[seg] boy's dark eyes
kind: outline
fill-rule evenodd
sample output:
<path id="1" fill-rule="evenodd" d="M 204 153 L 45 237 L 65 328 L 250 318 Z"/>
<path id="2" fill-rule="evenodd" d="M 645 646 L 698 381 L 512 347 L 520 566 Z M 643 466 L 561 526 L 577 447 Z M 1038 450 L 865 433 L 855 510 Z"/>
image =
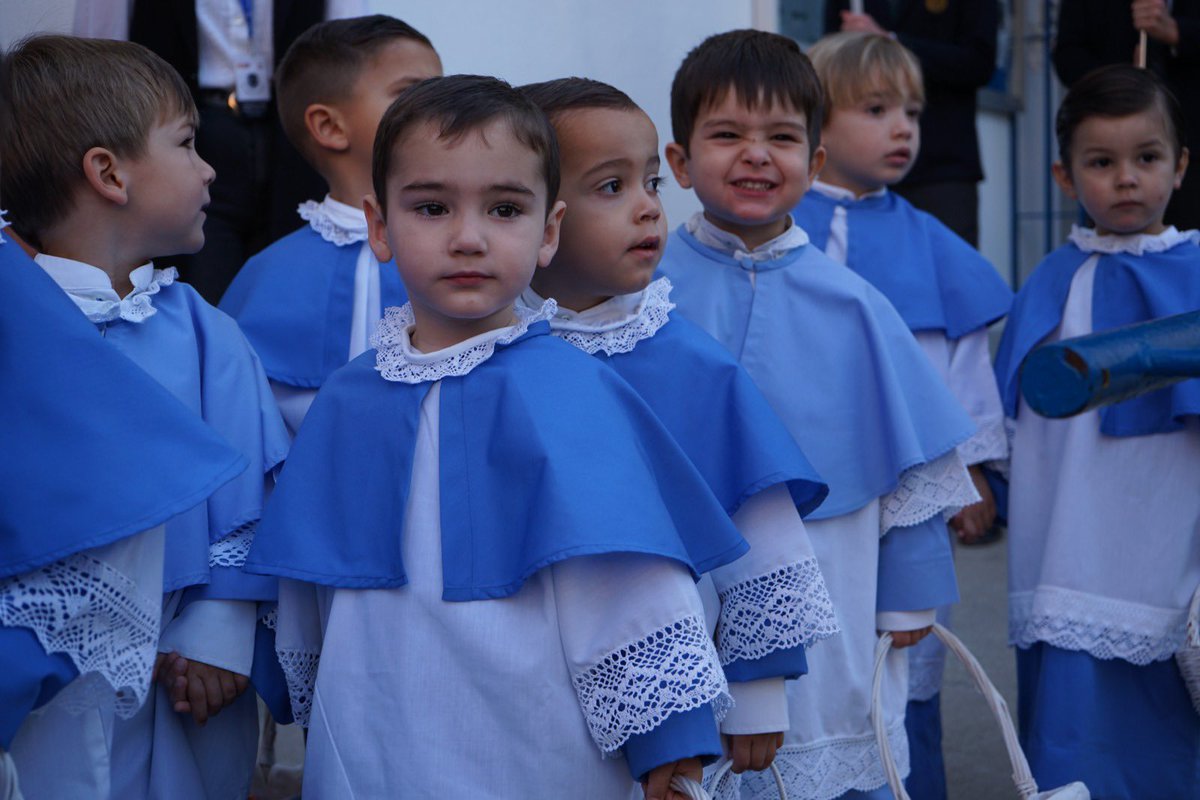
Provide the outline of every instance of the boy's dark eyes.
<path id="1" fill-rule="evenodd" d="M 648 189 L 651 193 L 658 194 L 665 183 L 665 179 L 660 176 L 654 176 L 649 178 L 646 185 Z"/>
<path id="2" fill-rule="evenodd" d="M 873 116 L 879 116 L 885 113 L 886 109 L 882 104 L 874 104 L 867 107 L 867 113 Z"/>
<path id="3" fill-rule="evenodd" d="M 796 135 L 791 133 L 779 133 L 774 135 L 770 138 L 777 141 L 792 142 L 798 142 L 800 138 Z"/>
<path id="4" fill-rule="evenodd" d="M 731 131 L 717 131 L 712 134 L 712 138 L 717 139 L 733 139 L 737 138 L 737 134 Z"/>
<path id="5" fill-rule="evenodd" d="M 1147 152 L 1141 154 L 1140 157 L 1141 160 L 1146 163 L 1151 163 L 1156 161 L 1161 158 L 1160 154 L 1156 152 Z"/>
<path id="6" fill-rule="evenodd" d="M 194 136 L 188 136 L 182 140 L 181 145 L 186 148 L 191 149 L 193 148 L 195 140 Z"/>
<path id="7" fill-rule="evenodd" d="M 415 205 L 414 210 L 418 215 L 430 217 L 434 217 L 443 215 L 448 212 L 446 208 L 443 204 L 434 202 L 426 202 Z"/>
<path id="8" fill-rule="evenodd" d="M 597 189 L 603 194 L 618 194 L 621 190 L 623 186 L 622 180 L 618 178 L 613 178 L 602 183 Z"/>
<path id="9" fill-rule="evenodd" d="M 522 212 L 521 208 L 517 205 L 512 203 L 500 203 L 491 210 L 492 215 L 505 219 L 513 218 L 519 216 Z"/>

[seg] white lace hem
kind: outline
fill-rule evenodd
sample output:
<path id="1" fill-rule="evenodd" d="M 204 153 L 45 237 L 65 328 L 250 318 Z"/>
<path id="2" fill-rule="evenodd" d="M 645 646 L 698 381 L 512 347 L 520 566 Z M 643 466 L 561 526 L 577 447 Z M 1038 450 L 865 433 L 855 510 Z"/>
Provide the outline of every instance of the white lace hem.
<path id="1" fill-rule="evenodd" d="M 367 233 L 365 226 L 361 229 L 351 229 L 337 222 L 329 213 L 324 204 L 313 200 L 309 200 L 300 204 L 297 209 L 299 216 L 309 223 L 310 227 L 326 241 L 339 246 L 345 246 L 366 241 Z"/>
<path id="2" fill-rule="evenodd" d="M 518 320 L 516 324 L 499 330 L 504 332 L 491 331 L 440 351 L 428 354 L 420 353 L 412 347 L 409 337 L 409 330 L 415 323 L 410 303 L 400 307 L 388 307 L 371 340 L 371 345 L 377 349 L 376 369 L 385 380 L 412 384 L 437 381 L 447 377 L 465 375 L 492 356 L 497 344 L 508 344 L 523 335 L 533 323 L 550 319 L 557 310 L 557 305 L 553 299 L 545 301 L 540 309 L 528 309 L 518 304 L 513 310 Z"/>
<path id="3" fill-rule="evenodd" d="M 969 439 L 958 446 L 958 453 L 963 463 L 968 466 L 1007 459 L 1009 452 L 1009 442 L 1002 417 L 979 424 L 975 434 Z"/>
<path id="4" fill-rule="evenodd" d="M 1061 649 L 1087 652 L 1095 658 L 1105 660 L 1118 658 L 1139 666 L 1170 658 L 1185 645 L 1187 633 L 1187 612 L 1183 609 L 1177 611 L 1152 607 L 1055 587 L 1040 587 L 1035 591 L 1009 594 L 1010 619 L 1009 634 L 1010 644 L 1027 649 L 1040 640 Z"/>
<path id="5" fill-rule="evenodd" d="M 711 702 L 718 720 L 722 719 L 732 704 L 724 674 L 703 620 L 699 617 L 689 616 L 610 653 L 590 668 L 574 676 L 573 684 L 591 736 L 604 755 L 615 753 L 632 735 L 643 734 L 657 727 L 671 714 L 691 710 Z"/>
<path id="6" fill-rule="evenodd" d="M 672 286 L 666 277 L 653 281 L 643 292 L 643 296 L 634 313 L 619 321 L 590 327 L 585 320 L 556 318 L 551 320 L 552 328 L 556 336 L 589 354 L 601 351 L 608 355 L 631 352 L 640 341 L 653 337 L 669 320 L 669 314 L 676 306 L 668 299 Z"/>
<path id="7" fill-rule="evenodd" d="M 242 525 L 221 539 L 211 545 L 209 551 L 209 567 L 226 567 L 235 568 L 243 566 L 253 543 L 258 520 Z"/>
<path id="8" fill-rule="evenodd" d="M 161 609 L 138 592 L 138 587 L 128 576 L 104 562 L 80 552 L 24 575 L 0 582 L 0 625 L 30 628 L 46 652 L 67 654 L 81 676 L 63 702 L 72 710 L 111 705 L 119 716 L 129 718 L 146 700 L 157 649 Z"/>
<path id="9" fill-rule="evenodd" d="M 294 722 L 306 728 L 309 724 L 320 658 L 320 652 L 308 650 L 276 648 L 276 654 L 285 677 Z"/>
<path id="10" fill-rule="evenodd" d="M 908 469 L 900 477 L 897 487 L 880 501 L 880 536 L 895 527 L 910 527 L 926 521 L 940 513 L 949 518 L 965 507 L 981 500 L 957 450 L 952 450 L 937 459 Z"/>
<path id="11" fill-rule="evenodd" d="M 879 749 L 873 735 L 832 740 L 804 746 L 786 745 L 778 750 L 775 762 L 783 777 L 788 796 L 816 800 L 832 800 L 852 790 L 867 792 L 886 785 L 887 781 L 880 759 Z M 747 772 L 742 775 L 743 796 L 755 800 L 777 800 L 778 794 L 770 772 Z M 901 777 L 907 777 L 910 770 L 909 746 L 903 722 L 889 728 L 888 736 L 894 759 Z"/>
<path id="12" fill-rule="evenodd" d="M 172 285 L 178 279 L 178 272 L 174 267 L 163 269 L 153 269 L 151 280 L 144 288 L 136 289 L 124 298 L 119 300 L 97 300 L 74 294 L 69 295 L 91 323 L 97 324 L 119 319 L 133 323 L 141 323 L 158 312 L 151 299 L 164 287 Z"/>
<path id="13" fill-rule="evenodd" d="M 810 645 L 835 634 L 840 630 L 822 574 L 815 558 L 809 558 L 730 586 L 719 593 L 721 608 L 715 636 L 722 666 L 737 660 L 757 660 L 775 651 Z"/>
<path id="14" fill-rule="evenodd" d="M 1200 243 L 1200 231 L 1193 230 L 1181 231 L 1172 226 L 1155 235 L 1141 234 L 1122 236 L 1097 234 L 1095 230 L 1074 225 L 1069 236 L 1070 241 L 1085 253 L 1099 253 L 1108 254 L 1123 253 L 1139 256 L 1149 253 L 1165 252 L 1184 242 Z"/>

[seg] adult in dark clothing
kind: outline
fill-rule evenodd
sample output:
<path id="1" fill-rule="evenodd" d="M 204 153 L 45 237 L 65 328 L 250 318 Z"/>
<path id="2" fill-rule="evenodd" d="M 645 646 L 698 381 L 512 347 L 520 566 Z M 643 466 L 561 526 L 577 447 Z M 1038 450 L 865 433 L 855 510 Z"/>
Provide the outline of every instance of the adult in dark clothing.
<path id="1" fill-rule="evenodd" d="M 1200 0 L 1176 0 L 1169 5 L 1162 0 L 1061 0 L 1053 60 L 1057 76 L 1068 88 L 1091 69 L 1113 63 L 1135 63 L 1140 29 L 1147 32 L 1147 67 L 1161 77 L 1180 102 L 1186 126 L 1185 139 L 1191 153 L 1195 154 L 1200 143 Z M 1200 228 L 1200 175 L 1197 170 L 1188 170 L 1180 189 L 1175 191 L 1165 213 L 1164 221 L 1181 229 Z"/>
<path id="2" fill-rule="evenodd" d="M 995 68 L 998 7 L 996 0 L 864 0 L 864 14 L 850 13 L 847 0 L 827 0 L 825 11 L 825 31 L 858 30 L 893 35 L 918 57 L 924 74 L 926 106 L 921 119 L 922 142 L 919 155 L 907 178 L 894 188 L 915 205 L 932 214 L 973 245 L 978 246 L 978 183 L 983 177 L 975 120 L 977 89 L 987 84 Z"/>

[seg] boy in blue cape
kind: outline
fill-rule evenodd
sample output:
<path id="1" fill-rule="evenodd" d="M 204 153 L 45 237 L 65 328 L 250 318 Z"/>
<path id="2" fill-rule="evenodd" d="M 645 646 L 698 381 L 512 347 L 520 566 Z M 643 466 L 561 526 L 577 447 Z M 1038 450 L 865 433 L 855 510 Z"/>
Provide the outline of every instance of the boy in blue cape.
<path id="1" fill-rule="evenodd" d="M 290 432 L 295 435 L 318 389 L 333 371 L 369 348 L 369 339 L 381 318 L 383 308 L 402 305 L 407 296 L 393 265 L 380 265 L 367 244 L 363 199 L 371 190 L 371 150 L 381 114 L 405 87 L 442 73 L 440 61 L 427 37 L 403 22 L 384 14 L 323 22 L 307 30 L 289 48 L 276 73 L 279 115 L 289 139 L 328 183 L 331 190 L 322 201 L 307 201 L 297 209 L 307 225 L 275 242 L 247 261 L 221 299 L 220 308 L 235 318 L 260 357 Z"/>
<path id="2" fill-rule="evenodd" d="M 829 498 L 805 521 L 843 632 L 809 651 L 810 675 L 788 685 L 791 727 L 774 761 L 784 774 L 790 797 L 884 797 L 887 792 L 868 710 L 876 630 L 890 631 L 901 646 L 913 644 L 929 632 L 934 608 L 958 599 L 943 515 L 979 499 L 955 448 L 975 430 L 889 302 L 868 283 L 815 249 L 789 214 L 824 162 L 820 143 L 822 91 L 811 65 L 791 39 L 763 32 L 735 31 L 708 38 L 685 58 L 672 84 L 673 142 L 666 147 L 667 160 L 681 186 L 694 189 L 704 209 L 671 234 L 660 268 L 676 288 L 673 296 L 681 312 L 705 328 L 737 356 L 831 489 Z M 903 711 L 907 692 L 906 654 L 900 650 L 888 659 L 883 696 L 887 733 L 907 772 Z M 770 778 L 754 773 L 744 782 L 752 793 L 768 794 Z"/>
<path id="3" fill-rule="evenodd" d="M 375 144 L 369 242 L 380 261 L 395 260 L 411 302 L 387 311 L 370 350 L 334 374 L 311 408 L 249 559 L 249 568 L 284 578 L 276 637 L 296 716 L 309 726 L 304 791 L 319 796 L 568 796 L 584 787 L 591 796 L 626 796 L 640 778 L 649 798 L 676 797 L 667 787 L 675 773 L 699 777 L 701 760 L 721 753 L 715 723 L 729 703 L 726 682 L 708 631 L 693 576 L 734 560 L 748 548 L 720 504 L 646 404 L 609 368 L 548 334 L 553 301 L 531 311 L 514 305 L 536 267 L 548 264 L 559 242 L 558 153 L 553 130 L 536 104 L 492 77 L 433 78 L 407 90 L 385 114 Z"/>
<path id="4" fill-rule="evenodd" d="M 6 57 L 14 120 L 5 137 L 0 185 L 19 231 L 40 251 L 35 260 L 109 343 L 148 373 L 240 453 L 249 466 L 205 501 L 172 517 L 165 525 L 165 551 L 143 548 L 122 565 L 143 593 L 125 608 L 133 631 L 152 634 L 157 651 L 166 655 L 158 687 L 126 709 L 114 709 L 87 693 L 56 702 L 23 727 L 11 750 L 30 796 L 59 796 L 78 781 L 96 795 L 207 797 L 247 791 L 254 761 L 258 714 L 254 694 L 245 692 L 255 659 L 259 603 L 275 600 L 275 582 L 240 570 L 263 508 L 268 475 L 287 453 L 287 435 L 256 357 L 233 321 L 204 302 L 169 269 L 156 269 L 150 259 L 160 254 L 194 250 L 203 243 L 202 223 L 213 173 L 192 148 L 196 111 L 179 74 L 144 48 L 128 43 L 46 36 L 27 40 Z M 112 458 L 140 459 L 140 452 L 121 448 Z M 121 583 L 107 572 L 92 579 L 108 586 Z M 155 483 L 141 489 L 155 495 Z"/>

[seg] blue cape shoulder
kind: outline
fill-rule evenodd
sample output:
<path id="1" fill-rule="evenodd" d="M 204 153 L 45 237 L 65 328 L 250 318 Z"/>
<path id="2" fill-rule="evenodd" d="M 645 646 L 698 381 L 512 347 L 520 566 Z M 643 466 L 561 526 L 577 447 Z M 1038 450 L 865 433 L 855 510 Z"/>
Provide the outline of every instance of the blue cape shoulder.
<path id="1" fill-rule="evenodd" d="M 738 358 L 829 487 L 829 496 L 810 517 L 818 520 L 848 513 L 893 490 L 905 469 L 937 459 L 973 434 L 974 426 L 888 300 L 860 276 L 831 260 L 810 244 L 774 260 L 746 265 L 704 246 L 681 226 L 671 235 L 660 269 L 674 284 L 672 296 L 680 312 L 713 335 Z"/>
<path id="2" fill-rule="evenodd" d="M 104 340 L 59 287 L 13 243 L 0 241 L 0 293 L 11 300 L 0 320 L 0 419 L 3 423 L 4 458 L 0 459 L 0 579 L 27 572 L 76 552 L 108 544 L 157 525 L 195 506 L 247 468 L 247 459 L 115 347 Z"/>
<path id="3" fill-rule="evenodd" d="M 1096 267 L 1092 305 L 1092 326 L 1094 332 L 1200 309 L 1200 246 L 1185 241 L 1164 252 L 1136 256 L 1128 254 L 1102 254 Z M 1019 406 L 1020 368 L 1027 354 L 1060 325 L 1074 275 L 1090 256 L 1071 242 L 1051 251 L 1019 291 L 996 357 L 995 370 L 1007 416 L 1015 417 Z M 1137 436 L 1181 430 L 1186 416 L 1200 414 L 1200 379 L 1191 379 L 1145 395 L 1100 409 L 1101 433 L 1112 436 Z"/>
<path id="4" fill-rule="evenodd" d="M 611 365 L 646 401 L 692 461 L 731 516 L 747 499 L 770 486 L 786 482 L 801 515 L 806 516 L 823 502 L 829 490 L 744 369 L 714 338 L 674 311 L 668 323 L 629 352 L 610 356 L 601 352 L 596 355 Z"/>
<path id="5" fill-rule="evenodd" d="M 452 602 L 511 596 L 535 571 L 565 558 L 613 552 L 649 553 L 677 560 L 699 573 L 732 561 L 749 547 L 704 482 L 650 410 L 611 369 L 550 335 L 547 323 L 539 323 L 466 375 L 441 379 L 439 442 L 444 599 Z M 393 588 L 407 584 L 401 552 L 420 406 L 431 385 L 388 382 L 375 371 L 375 351 L 368 351 L 334 374 L 315 400 L 282 474 L 246 564 L 249 570 L 338 587 Z"/>
<path id="6" fill-rule="evenodd" d="M 885 295 L 912 331 L 941 330 L 952 340 L 996 322 L 1008 312 L 1014 294 L 993 267 L 976 250 L 932 216 L 916 208 L 894 192 L 855 201 L 839 201 L 810 190 L 794 211 L 796 221 L 809 235 L 812 243 L 823 251 L 827 245 L 834 209 L 840 205 L 846 208 L 850 237 L 846 264 Z"/>
<path id="7" fill-rule="evenodd" d="M 318 388 L 333 372 L 348 360 L 354 298 L 354 277 L 361 243 L 339 246 L 325 240 L 307 224 L 248 259 L 221 300 L 220 308 L 235 318 L 260 357 L 268 376 L 279 383 L 306 388 Z M 407 297 L 393 263 L 380 265 L 380 287 L 382 307 L 404 304 Z"/>

